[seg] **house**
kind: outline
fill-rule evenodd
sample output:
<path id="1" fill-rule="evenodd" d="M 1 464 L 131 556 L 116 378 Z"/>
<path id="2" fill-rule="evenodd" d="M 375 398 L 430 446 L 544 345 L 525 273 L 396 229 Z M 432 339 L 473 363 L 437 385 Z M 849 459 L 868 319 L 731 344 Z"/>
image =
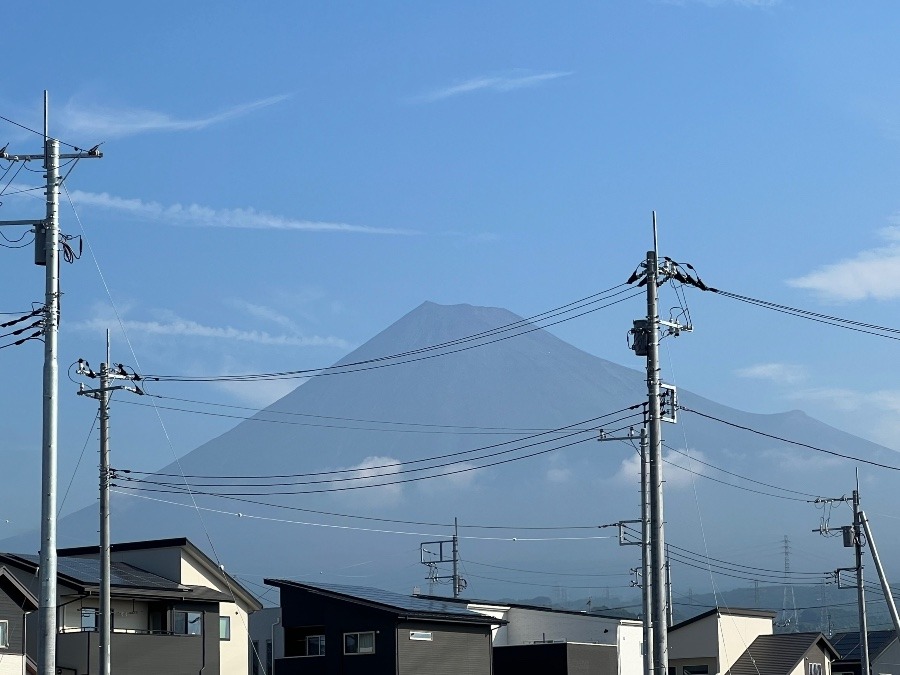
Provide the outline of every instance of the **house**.
<path id="1" fill-rule="evenodd" d="M 22 675 L 36 672 L 36 663 L 26 655 L 26 616 L 38 608 L 38 599 L 4 567 L 0 567 L 0 675 Z"/>
<path id="2" fill-rule="evenodd" d="M 821 633 L 785 633 L 759 636 L 753 642 L 727 671 L 727 675 L 757 675 L 762 672 L 771 675 L 830 675 L 832 661 L 838 657 L 838 653 Z"/>
<path id="3" fill-rule="evenodd" d="M 255 598 L 186 538 L 112 544 L 111 550 L 111 585 L 112 633 L 110 645 L 112 667 L 115 673 L 140 675 L 163 672 L 170 674 L 243 675 L 247 672 L 249 614 L 262 606 Z M 100 571 L 99 546 L 58 550 L 57 666 L 64 672 L 92 675 L 99 670 L 99 611 Z M 0 553 L 0 563 L 33 594 L 38 590 L 38 555 Z M 37 634 L 37 617 L 35 613 L 26 620 L 29 637 Z M 34 654 L 35 644 L 30 638 L 26 643 L 29 654 Z"/>
<path id="4" fill-rule="evenodd" d="M 900 643 L 894 630 L 868 631 L 868 644 L 871 672 L 881 675 L 900 675 Z M 859 631 L 837 633 L 829 640 L 840 656 L 832 665 L 832 675 L 861 675 L 861 656 L 860 635 Z"/>
<path id="5" fill-rule="evenodd" d="M 538 659 L 547 666 L 541 672 L 579 672 L 582 666 L 596 672 L 623 675 L 641 671 L 643 665 L 642 648 L 643 633 L 641 621 L 589 612 L 555 609 L 534 605 L 420 595 L 424 599 L 456 603 L 472 611 L 503 620 L 505 624 L 496 624 L 493 631 L 495 670 L 499 675 L 503 672 L 518 672 L 519 663 L 534 663 L 533 659 Z M 546 647 L 547 643 L 568 644 L 568 647 Z"/>
<path id="6" fill-rule="evenodd" d="M 380 675 L 490 675 L 492 671 L 492 626 L 505 624 L 504 620 L 471 611 L 460 604 L 411 596 L 365 587 L 305 583 L 282 579 L 265 579 L 264 583 L 278 588 L 280 592 L 281 617 L 280 628 L 283 638 L 283 658 L 275 658 L 274 671 L 277 675 L 314 675 L 329 673 Z"/>
<path id="7" fill-rule="evenodd" d="M 746 609 L 713 608 L 692 618 L 673 625 L 668 632 L 668 661 L 670 675 L 692 675 L 726 673 L 757 637 L 773 634 L 774 612 Z"/>

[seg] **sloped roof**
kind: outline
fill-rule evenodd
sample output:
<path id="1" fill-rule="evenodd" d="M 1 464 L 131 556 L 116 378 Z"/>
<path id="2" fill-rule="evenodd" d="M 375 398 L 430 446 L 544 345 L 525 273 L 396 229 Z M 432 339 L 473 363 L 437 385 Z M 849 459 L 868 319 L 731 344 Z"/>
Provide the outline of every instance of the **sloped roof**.
<path id="1" fill-rule="evenodd" d="M 153 573 L 123 562 L 112 562 L 110 566 L 110 582 L 112 592 L 116 595 L 179 598 L 218 602 L 231 600 L 230 596 L 205 587 L 183 585 Z M 100 561 L 98 559 L 57 557 L 57 571 L 59 580 L 79 592 L 88 593 L 97 592 L 101 581 Z M 39 556 L 31 554 L 16 554 L 0 553 L 0 561 L 27 571 L 36 573 L 40 560 Z"/>
<path id="2" fill-rule="evenodd" d="M 777 614 L 771 611 L 756 609 L 715 607 L 707 611 L 673 625 L 668 629 L 669 633 L 673 632 L 686 626 L 717 614 L 721 615 L 757 618 L 767 618 L 773 621 Z"/>
<path id="3" fill-rule="evenodd" d="M 264 579 L 265 584 L 281 588 L 295 588 L 390 611 L 403 618 L 418 618 L 465 623 L 495 625 L 505 621 L 471 611 L 457 603 L 409 595 L 368 587 L 318 583 L 314 584 L 282 579 Z"/>
<path id="4" fill-rule="evenodd" d="M 137 551 L 170 548 L 177 548 L 182 550 L 211 575 L 221 581 L 236 597 L 241 599 L 247 605 L 250 612 L 256 611 L 262 608 L 262 603 L 240 583 L 198 547 L 185 537 L 113 543 L 110 547 L 112 553 L 130 551 Z M 99 546 L 84 546 L 57 550 L 60 558 L 90 555 L 99 555 Z M 227 596 L 223 601 L 230 601 L 234 599 L 228 594 L 223 594 Z"/>
<path id="5" fill-rule="evenodd" d="M 841 662 L 860 662 L 861 656 L 860 631 L 836 633 L 830 640 L 835 649 L 839 653 Z M 877 658 L 891 643 L 895 639 L 896 635 L 894 630 L 868 631 L 869 660 Z"/>
<path id="6" fill-rule="evenodd" d="M 785 675 L 793 670 L 812 646 L 818 643 L 826 653 L 830 653 L 831 660 L 838 658 L 838 654 L 822 633 L 782 633 L 784 634 L 762 635 L 757 637 L 732 666 L 726 675 L 758 675 L 763 672 L 767 675 Z"/>
<path id="7" fill-rule="evenodd" d="M 585 611 L 553 608 L 541 605 L 468 598 L 453 598 L 423 594 L 416 594 L 419 598 L 464 604 L 490 605 L 495 606 L 539 611 L 544 612 L 583 616 L 635 623 L 640 623 L 640 619 L 593 611 Z"/>
<path id="8" fill-rule="evenodd" d="M 38 599 L 10 572 L 4 567 L 0 567 L 0 590 L 4 591 L 15 604 L 25 611 L 35 611 L 38 607 Z"/>

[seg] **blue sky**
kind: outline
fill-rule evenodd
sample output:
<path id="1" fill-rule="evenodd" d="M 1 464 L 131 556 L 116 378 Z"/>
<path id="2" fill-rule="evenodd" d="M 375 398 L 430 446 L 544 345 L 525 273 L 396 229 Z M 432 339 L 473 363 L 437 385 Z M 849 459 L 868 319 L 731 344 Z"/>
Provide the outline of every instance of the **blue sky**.
<path id="1" fill-rule="evenodd" d="M 2 13 L 10 32 L 0 94 L 0 115 L 40 129 L 42 91 L 51 91 L 50 133 L 86 148 L 104 140 L 104 159 L 81 162 L 69 177 L 61 206 L 63 232 L 87 235 L 86 255 L 63 270 L 60 480 L 65 489 L 88 436 L 94 408 L 65 376 L 65 367 L 80 357 L 102 361 L 105 328 L 112 329 L 113 359 L 152 372 L 199 374 L 308 368 L 331 363 L 424 301 L 502 306 L 526 317 L 623 282 L 651 245 L 650 212 L 659 212 L 661 253 L 694 264 L 707 283 L 734 292 L 880 325 L 899 326 L 900 268 L 900 94 L 896 32 L 900 8 L 888 2 L 845 5 L 787 0 L 631 1 L 621 2 L 154 3 L 150 5 L 5 3 Z M 900 449 L 894 342 L 821 326 L 693 292 L 687 296 L 697 330 L 664 348 L 664 378 L 722 403 L 760 413 L 798 408 L 841 428 Z M 40 344 L 0 350 L 5 376 L 2 428 L 12 482 L 35 485 L 40 443 Z M 114 450 L 131 465 L 155 469 L 226 429 L 233 421 L 167 415 L 165 433 L 153 413 L 121 405 L 114 411 Z M 639 301 L 557 326 L 556 334 L 590 353 L 640 368 L 625 345 L 625 332 L 645 308 Z M 0 312 L 18 312 L 43 298 L 43 279 L 29 248 L 0 251 Z M 276 385 L 197 385 L 165 393 L 243 405 L 264 405 L 287 391 Z M 94 499 L 94 437 L 67 498 L 66 511 Z M 37 491 L 27 490 L 0 518 L 11 533 L 36 525 Z M 41 217 L 39 192 L 1 195 L 0 219 Z M 39 137 L 0 122 L 0 142 L 14 152 L 40 152 Z M 40 184 L 40 166 L 17 176 L 5 193 Z"/>

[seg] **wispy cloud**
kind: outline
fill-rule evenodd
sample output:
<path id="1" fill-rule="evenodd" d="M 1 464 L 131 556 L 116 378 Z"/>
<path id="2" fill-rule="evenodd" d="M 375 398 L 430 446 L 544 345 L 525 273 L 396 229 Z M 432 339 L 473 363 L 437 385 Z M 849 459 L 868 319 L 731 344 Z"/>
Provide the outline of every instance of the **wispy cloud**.
<path id="1" fill-rule="evenodd" d="M 665 480 L 667 487 L 678 488 L 692 485 L 694 476 L 704 474 L 705 465 L 699 462 L 707 462 L 705 454 L 698 450 L 687 451 L 669 451 L 663 454 Z M 640 457 L 636 454 L 629 456 L 621 462 L 620 468 L 614 478 L 619 481 L 631 484 L 640 483 Z"/>
<path id="2" fill-rule="evenodd" d="M 268 346 L 288 347 L 329 347 L 347 350 L 350 346 L 347 341 L 336 337 L 306 336 L 293 334 L 274 334 L 260 330 L 245 330 L 228 326 L 209 326 L 193 320 L 171 316 L 164 320 L 141 320 L 123 319 L 122 324 L 125 331 L 129 334 L 174 337 L 188 337 L 242 342 Z M 71 324 L 76 329 L 86 331 L 103 331 L 112 324 L 108 317 L 97 316 L 93 318 Z"/>
<path id="3" fill-rule="evenodd" d="M 787 384 L 795 384 L 803 381 L 806 377 L 806 370 L 801 366 L 793 364 L 777 363 L 774 362 L 757 364 L 739 369 L 735 372 L 738 376 L 746 378 L 764 380 Z"/>
<path id="4" fill-rule="evenodd" d="M 196 204 L 185 205 L 181 204 L 164 205 L 157 202 L 143 200 L 136 198 L 122 198 L 105 193 L 95 193 L 76 190 L 71 193 L 71 198 L 76 204 L 127 213 L 135 217 L 155 220 L 180 225 L 227 228 L 289 230 L 315 232 L 340 232 L 385 235 L 415 235 L 418 231 L 393 228 L 383 228 L 334 222 L 313 221 L 291 218 L 249 208 L 217 209 Z"/>
<path id="5" fill-rule="evenodd" d="M 850 258 L 826 265 L 806 275 L 788 280 L 788 284 L 794 287 L 811 290 L 828 299 L 846 301 L 861 300 L 871 298 L 882 300 L 900 298 L 900 223 L 882 230 L 881 235 L 889 242 L 884 246 L 863 251 Z M 893 220 L 897 223 L 896 215 Z"/>
<path id="6" fill-rule="evenodd" d="M 572 75 L 572 72 L 536 72 L 521 70 L 515 70 L 503 74 L 485 75 L 473 78 L 435 89 L 411 98 L 410 101 L 416 103 L 429 103 L 479 91 L 489 91 L 503 93 L 538 86 L 547 82 Z"/>
<path id="7" fill-rule="evenodd" d="M 201 130 L 214 125 L 247 115 L 255 111 L 280 103 L 290 98 L 290 94 L 282 94 L 234 106 L 197 118 L 178 118 L 162 112 L 136 108 L 116 108 L 82 104 L 76 99 L 72 99 L 63 106 L 60 115 L 60 122 L 67 133 L 102 139 L 117 138 L 152 132 Z"/>

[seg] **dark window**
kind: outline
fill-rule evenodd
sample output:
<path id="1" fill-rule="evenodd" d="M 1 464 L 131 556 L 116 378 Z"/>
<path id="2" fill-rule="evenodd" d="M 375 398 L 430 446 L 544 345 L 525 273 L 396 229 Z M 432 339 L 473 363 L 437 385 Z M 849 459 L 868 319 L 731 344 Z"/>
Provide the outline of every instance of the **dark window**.
<path id="1" fill-rule="evenodd" d="M 344 654 L 371 654 L 375 652 L 375 633 L 371 631 L 367 632 L 349 633 L 344 633 Z"/>
<path id="2" fill-rule="evenodd" d="M 272 640 L 268 639 L 266 642 L 266 675 L 272 675 L 273 671 L 273 649 Z"/>
<path id="3" fill-rule="evenodd" d="M 321 625 L 308 626 L 284 627 L 283 631 L 284 639 L 284 657 L 312 656 L 323 656 L 325 652 L 325 627 Z"/>
<path id="4" fill-rule="evenodd" d="M 708 675 L 709 669 L 707 665 L 685 665 L 682 669 L 683 675 Z"/>
<path id="5" fill-rule="evenodd" d="M 179 611 L 177 610 L 173 612 L 173 633 L 179 635 L 202 635 L 203 612 L 193 611 Z"/>
<path id="6" fill-rule="evenodd" d="M 307 645 L 306 652 L 307 656 L 325 656 L 325 635 L 311 635 L 306 638 Z"/>
<path id="7" fill-rule="evenodd" d="M 252 643 L 251 659 L 252 663 L 252 667 L 251 669 L 252 675 L 259 675 L 260 671 L 259 667 L 262 656 L 260 652 L 260 644 L 258 640 L 254 640 Z"/>

